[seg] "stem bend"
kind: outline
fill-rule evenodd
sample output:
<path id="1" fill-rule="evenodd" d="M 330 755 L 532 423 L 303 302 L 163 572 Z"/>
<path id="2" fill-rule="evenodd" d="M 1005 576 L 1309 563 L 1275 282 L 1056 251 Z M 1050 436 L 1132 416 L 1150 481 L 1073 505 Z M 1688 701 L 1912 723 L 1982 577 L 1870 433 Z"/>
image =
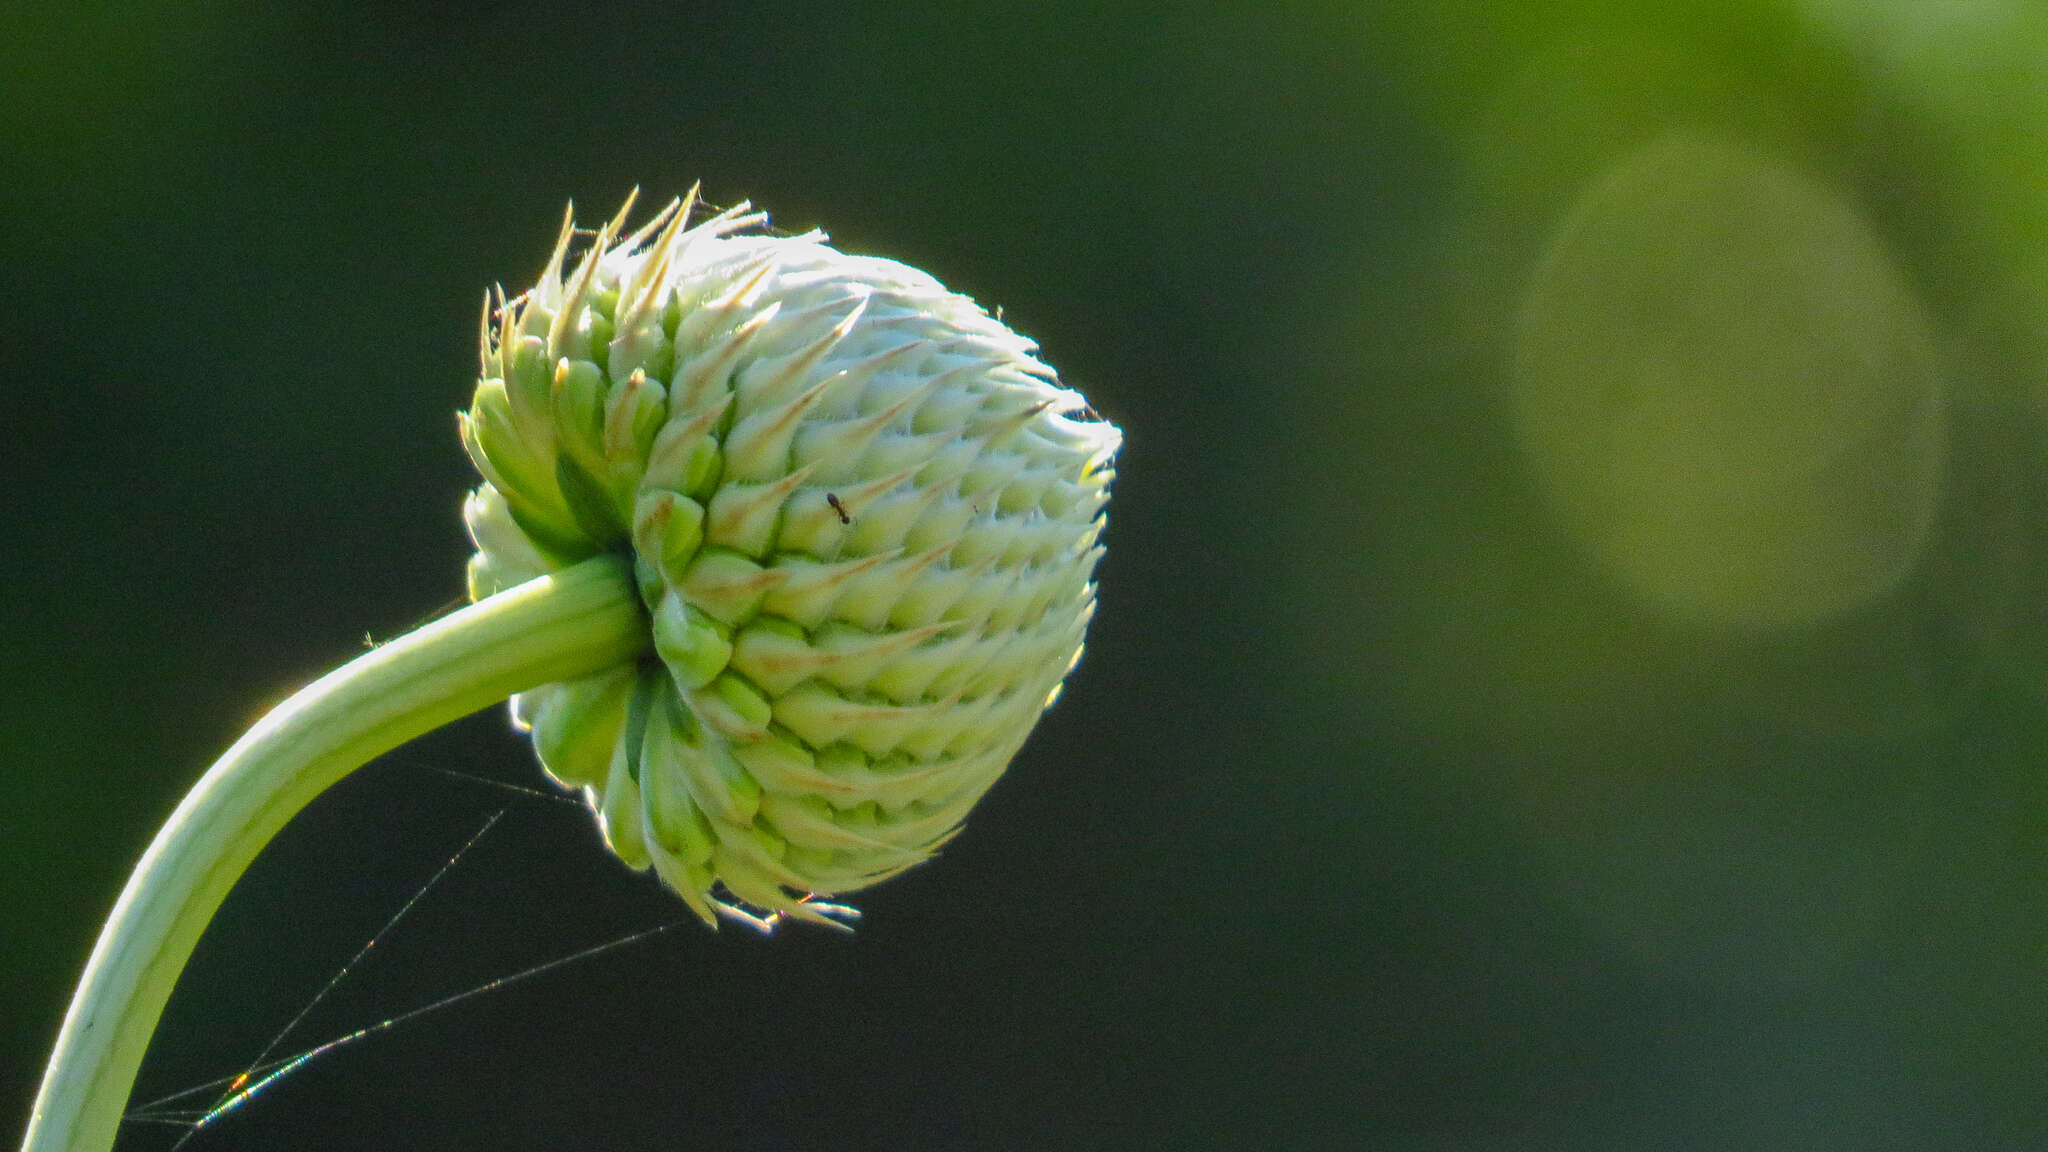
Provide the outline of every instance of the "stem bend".
<path id="1" fill-rule="evenodd" d="M 359 766 L 408 740 L 523 690 L 591 673 L 634 658 L 650 644 L 650 630 L 625 560 L 606 554 L 517 586 L 376 648 L 302 689 L 265 716 L 210 768 L 161 829 L 127 883 L 99 937 L 64 1021 L 30 1120 L 22 1152 L 99 1152 L 112 1147 L 143 1053 L 178 976 L 216 908 L 264 845 L 315 796 Z"/>

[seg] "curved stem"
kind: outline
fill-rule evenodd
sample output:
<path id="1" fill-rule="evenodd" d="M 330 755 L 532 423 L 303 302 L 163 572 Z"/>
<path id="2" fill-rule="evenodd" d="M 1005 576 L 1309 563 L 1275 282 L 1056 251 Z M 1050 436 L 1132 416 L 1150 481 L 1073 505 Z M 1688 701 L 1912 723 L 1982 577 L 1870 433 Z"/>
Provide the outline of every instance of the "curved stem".
<path id="1" fill-rule="evenodd" d="M 212 914 L 261 848 L 308 802 L 346 774 L 396 745 L 520 691 L 632 660 L 649 642 L 649 630 L 625 561 L 605 555 L 513 588 L 375 649 L 306 687 L 265 716 L 219 759 L 181 803 L 144 855 L 103 928 L 65 1018 L 28 1127 L 23 1152 L 98 1152 L 112 1147 L 140 1061 L 176 979 Z"/>

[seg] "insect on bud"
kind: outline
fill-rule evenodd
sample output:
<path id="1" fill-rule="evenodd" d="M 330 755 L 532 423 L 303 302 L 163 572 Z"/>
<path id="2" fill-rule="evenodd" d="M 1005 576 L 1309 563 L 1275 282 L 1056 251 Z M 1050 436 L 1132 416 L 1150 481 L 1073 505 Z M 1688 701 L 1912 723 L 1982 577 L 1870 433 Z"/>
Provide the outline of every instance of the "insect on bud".
<path id="1" fill-rule="evenodd" d="M 587 796 L 612 850 L 632 868 L 652 868 L 709 924 L 719 912 L 759 924 L 779 913 L 821 921 L 835 908 L 811 900 L 863 888 L 920 863 L 946 841 L 1010 762 L 1078 659 L 1096 600 L 1092 580 L 1120 435 L 1035 356 L 1035 345 L 922 272 L 888 260 L 839 253 L 818 233 L 782 238 L 748 231 L 766 218 L 741 205 L 690 226 L 695 193 L 622 236 L 631 201 L 572 264 L 569 220 L 537 285 L 520 297 L 485 301 L 480 385 L 460 428 L 483 482 L 464 507 L 473 541 L 469 592 L 474 600 L 607 551 L 630 554 L 650 622 L 653 653 L 641 661 L 521 694 L 512 705 L 552 777 Z"/>

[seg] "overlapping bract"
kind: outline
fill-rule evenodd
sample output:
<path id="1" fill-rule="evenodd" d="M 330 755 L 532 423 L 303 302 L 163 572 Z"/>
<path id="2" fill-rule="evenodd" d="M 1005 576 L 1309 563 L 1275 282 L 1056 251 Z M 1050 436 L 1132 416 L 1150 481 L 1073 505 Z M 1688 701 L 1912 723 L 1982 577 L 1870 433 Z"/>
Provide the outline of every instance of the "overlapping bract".
<path id="1" fill-rule="evenodd" d="M 924 273 L 894 262 L 838 253 L 818 234 L 782 238 L 744 232 L 763 219 L 740 206 L 690 227 L 694 194 L 624 238 L 624 209 L 569 270 L 570 222 L 536 287 L 516 299 L 486 301 L 481 382 L 460 428 L 484 481 L 464 507 L 476 548 L 468 578 L 475 599 L 608 550 L 630 550 L 659 658 L 523 693 L 512 704 L 551 775 L 589 797 L 612 851 L 634 868 L 652 867 L 699 914 L 825 916 L 809 898 L 861 889 L 927 859 L 1003 771 L 1079 656 L 1095 601 L 1092 579 L 1119 434 L 1034 357 L 1035 346 Z"/>

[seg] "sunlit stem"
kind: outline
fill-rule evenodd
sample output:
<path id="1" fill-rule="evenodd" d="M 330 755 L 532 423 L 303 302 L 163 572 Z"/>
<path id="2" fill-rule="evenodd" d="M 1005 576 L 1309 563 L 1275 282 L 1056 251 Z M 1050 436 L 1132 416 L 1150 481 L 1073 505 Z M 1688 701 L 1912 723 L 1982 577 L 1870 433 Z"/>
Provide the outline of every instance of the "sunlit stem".
<path id="1" fill-rule="evenodd" d="M 263 718 L 214 764 L 176 810 L 144 855 L 103 928 L 63 1024 L 28 1127 L 23 1152 L 101 1152 L 112 1147 L 144 1050 L 179 974 L 216 907 L 263 846 L 307 803 L 350 771 L 420 734 L 531 687 L 589 673 L 632 659 L 649 644 L 650 631 L 624 560 L 605 555 L 526 583 L 380 646 L 298 692 Z"/>

